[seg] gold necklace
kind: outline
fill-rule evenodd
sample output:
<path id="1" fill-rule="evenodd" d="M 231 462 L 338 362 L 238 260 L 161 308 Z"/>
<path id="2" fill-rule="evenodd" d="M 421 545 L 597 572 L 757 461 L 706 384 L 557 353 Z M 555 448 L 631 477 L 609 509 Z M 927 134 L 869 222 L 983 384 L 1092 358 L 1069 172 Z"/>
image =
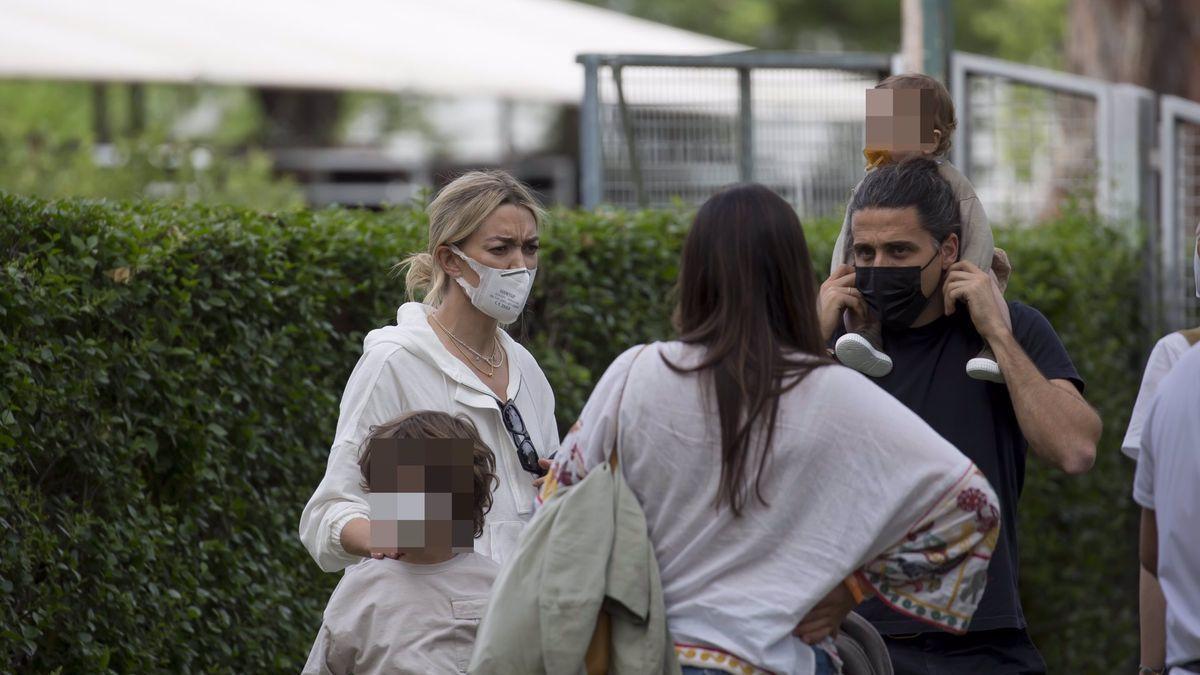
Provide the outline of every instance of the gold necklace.
<path id="1" fill-rule="evenodd" d="M 450 337 L 460 352 L 470 361 L 483 361 L 491 367 L 491 372 L 487 372 L 473 363 L 471 364 L 481 372 L 485 372 L 489 377 L 493 376 L 494 372 L 504 364 L 504 351 L 500 345 L 498 339 L 493 334 L 493 345 L 492 358 L 486 357 L 456 336 L 436 318 L 435 314 L 430 314 L 430 319 Z M 464 350 L 470 351 L 468 355 Z"/>
<path id="2" fill-rule="evenodd" d="M 434 314 L 429 315 L 433 320 L 456 344 L 469 351 L 473 356 L 474 360 L 481 360 L 487 363 L 494 368 L 498 368 L 503 364 L 504 352 L 500 347 L 498 339 L 493 334 L 493 347 L 492 358 L 486 357 L 455 335 L 438 320 Z"/>
<path id="3" fill-rule="evenodd" d="M 463 351 L 461 346 L 459 346 L 457 342 L 453 342 L 455 346 L 459 351 L 468 361 L 468 362 L 472 367 L 485 376 L 490 378 L 494 376 L 495 367 L 492 367 L 490 371 L 484 371 L 483 368 L 476 364 L 472 358 L 467 353 Z"/>

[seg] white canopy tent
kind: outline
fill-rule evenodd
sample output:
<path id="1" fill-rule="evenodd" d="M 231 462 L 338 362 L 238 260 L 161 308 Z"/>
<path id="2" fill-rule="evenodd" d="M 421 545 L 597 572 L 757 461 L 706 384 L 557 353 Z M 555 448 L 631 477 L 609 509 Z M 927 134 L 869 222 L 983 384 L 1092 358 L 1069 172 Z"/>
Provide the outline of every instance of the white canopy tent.
<path id="1" fill-rule="evenodd" d="M 577 103 L 582 95 L 582 73 L 574 58 L 579 53 L 711 54 L 747 49 L 742 45 L 662 25 L 570 0 L 139 0 L 0 0 L 0 78 L 209 84 L 422 93 L 437 96 L 486 96 L 513 100 Z"/>

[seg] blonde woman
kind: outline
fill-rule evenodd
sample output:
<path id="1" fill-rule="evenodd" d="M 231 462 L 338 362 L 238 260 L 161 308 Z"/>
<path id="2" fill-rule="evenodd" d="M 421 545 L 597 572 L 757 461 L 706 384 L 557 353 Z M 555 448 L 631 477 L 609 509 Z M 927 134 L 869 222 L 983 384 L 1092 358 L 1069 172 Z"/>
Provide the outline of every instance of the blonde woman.
<path id="1" fill-rule="evenodd" d="M 553 395 L 548 381 L 530 353 L 501 329 L 521 315 L 538 266 L 539 225 L 544 213 L 527 187 L 502 171 L 467 173 L 443 188 L 429 206 L 428 247 L 402 261 L 410 300 L 398 309 L 396 324 L 373 330 L 365 337 L 363 353 L 347 382 L 325 476 L 303 510 L 299 531 L 301 540 L 323 571 L 338 571 L 370 555 L 370 513 L 358 466 L 358 451 L 371 429 L 412 410 L 428 409 L 469 417 L 496 455 L 497 481 L 491 508 L 475 551 L 502 564 L 533 511 L 534 485 L 558 447 Z"/>

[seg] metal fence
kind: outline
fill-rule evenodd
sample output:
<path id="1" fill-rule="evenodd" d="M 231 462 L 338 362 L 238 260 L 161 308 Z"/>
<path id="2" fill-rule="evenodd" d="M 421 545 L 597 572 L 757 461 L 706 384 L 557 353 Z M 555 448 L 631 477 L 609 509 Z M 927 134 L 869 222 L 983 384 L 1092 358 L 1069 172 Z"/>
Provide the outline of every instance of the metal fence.
<path id="1" fill-rule="evenodd" d="M 1160 131 L 1158 155 L 1161 166 L 1160 194 L 1161 212 L 1159 235 L 1161 244 L 1159 248 L 1164 318 L 1167 330 L 1200 325 L 1200 302 L 1195 298 L 1196 289 L 1192 267 L 1193 253 L 1196 242 L 1196 225 L 1200 220 L 1200 103 L 1165 95 L 1160 102 Z"/>
<path id="2" fill-rule="evenodd" d="M 1112 179 L 1109 134 L 1112 112 L 1108 83 L 1088 78 L 957 52 L 951 58 L 951 87 L 959 119 L 952 159 L 971 180 L 992 221 L 1026 223 L 1047 219 L 1072 202 L 1085 209 L 1106 205 Z"/>
<path id="3" fill-rule="evenodd" d="M 805 218 L 843 214 L 850 187 L 863 177 L 864 91 L 893 70 L 894 56 L 876 54 L 806 54 L 747 52 L 703 57 L 628 55 L 582 55 L 586 76 L 581 118 L 581 197 L 587 208 L 603 203 L 627 207 L 699 204 L 721 185 L 746 179 L 765 183 L 793 203 Z M 959 119 L 951 158 L 971 180 L 995 227 L 1027 226 L 1073 208 L 1091 210 L 1108 219 L 1144 228 L 1149 249 L 1144 288 L 1147 325 L 1160 332 L 1200 323 L 1190 264 L 1195 225 L 1200 219 L 1200 103 L 1155 94 L 1142 88 L 957 52 L 951 56 L 950 86 Z"/>
<path id="4" fill-rule="evenodd" d="M 861 150 L 865 110 L 864 91 L 890 72 L 892 56 L 871 54 L 818 55 L 791 53 L 748 52 L 704 57 L 582 55 L 579 59 L 586 69 L 585 95 L 581 112 L 582 202 L 589 207 L 602 203 L 629 207 L 700 203 L 717 188 L 728 183 L 752 180 L 768 185 L 795 205 L 804 217 L 831 215 L 843 211 L 850 187 L 862 176 Z"/>

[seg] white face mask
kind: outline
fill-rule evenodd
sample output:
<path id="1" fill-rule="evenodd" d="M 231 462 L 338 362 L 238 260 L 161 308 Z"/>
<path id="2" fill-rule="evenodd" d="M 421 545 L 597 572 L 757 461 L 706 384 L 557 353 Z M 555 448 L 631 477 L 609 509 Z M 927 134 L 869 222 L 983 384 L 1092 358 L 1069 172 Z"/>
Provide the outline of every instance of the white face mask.
<path id="1" fill-rule="evenodd" d="M 469 257 L 455 246 L 450 246 L 451 250 L 468 264 L 479 275 L 479 286 L 474 288 L 461 277 L 455 279 L 466 293 L 474 307 L 503 324 L 510 324 L 518 318 L 528 298 L 536 272 L 536 268 L 499 269 L 486 266 Z"/>

